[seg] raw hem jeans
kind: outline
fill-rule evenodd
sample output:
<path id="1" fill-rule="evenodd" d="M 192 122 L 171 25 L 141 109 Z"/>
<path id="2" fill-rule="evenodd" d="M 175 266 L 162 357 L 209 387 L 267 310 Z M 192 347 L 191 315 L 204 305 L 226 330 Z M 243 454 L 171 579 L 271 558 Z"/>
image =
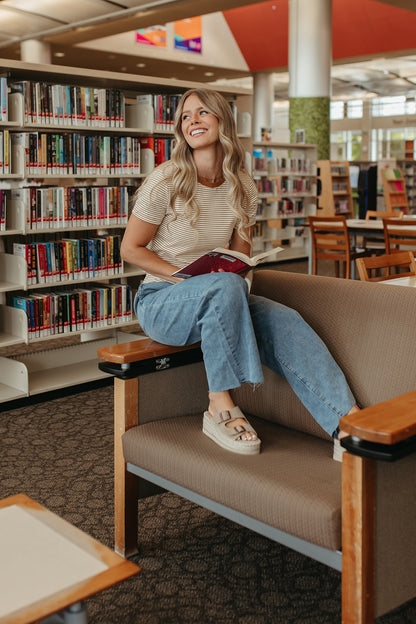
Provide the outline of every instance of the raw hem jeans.
<path id="1" fill-rule="evenodd" d="M 261 363 L 286 378 L 294 391 L 314 418 L 325 431 L 331 435 L 337 430 L 339 419 L 347 413 L 355 403 L 343 373 L 320 338 L 295 310 L 265 298 L 248 294 L 247 283 L 238 275 L 230 273 L 213 273 L 191 278 L 175 284 L 156 282 L 141 285 L 135 299 L 135 313 L 145 333 L 153 339 L 164 344 L 179 346 L 193 344 L 200 340 L 210 393 L 233 389 L 245 383 L 258 384 L 263 381 Z"/>

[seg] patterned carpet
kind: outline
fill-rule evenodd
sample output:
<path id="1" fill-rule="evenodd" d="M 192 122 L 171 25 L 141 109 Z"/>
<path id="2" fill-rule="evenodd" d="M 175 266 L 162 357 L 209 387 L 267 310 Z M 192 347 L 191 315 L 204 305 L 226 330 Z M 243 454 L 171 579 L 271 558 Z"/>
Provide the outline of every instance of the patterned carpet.
<path id="1" fill-rule="evenodd" d="M 139 503 L 141 523 L 139 534 L 140 554 L 133 560 L 143 568 L 141 574 L 89 600 L 88 607 L 91 624 L 332 624 L 340 622 L 340 574 L 179 498 L 171 494 L 163 494 Z M 23 492 L 108 546 L 113 546 L 112 419 L 112 388 L 108 386 L 4 411 L 0 416 L 0 498 Z M 414 624 L 416 620 L 416 600 L 406 606 L 378 620 L 378 624 Z"/>

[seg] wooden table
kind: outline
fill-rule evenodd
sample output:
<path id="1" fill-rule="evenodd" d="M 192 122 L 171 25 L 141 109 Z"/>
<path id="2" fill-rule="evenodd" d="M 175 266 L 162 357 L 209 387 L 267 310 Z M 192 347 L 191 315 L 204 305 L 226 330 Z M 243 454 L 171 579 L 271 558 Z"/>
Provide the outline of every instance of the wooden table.
<path id="1" fill-rule="evenodd" d="M 387 280 L 384 280 L 376 283 L 388 284 L 390 285 L 403 286 L 412 287 L 416 288 L 416 277 L 410 276 L 406 277 L 399 277 Z"/>
<path id="2" fill-rule="evenodd" d="M 139 572 L 139 567 L 123 558 L 23 494 L 19 494 L 0 501 L 0 624 L 30 624 L 64 610 L 70 614 L 70 621 L 76 624 L 84 624 L 88 621 L 86 607 L 82 601 L 115 584 Z"/>

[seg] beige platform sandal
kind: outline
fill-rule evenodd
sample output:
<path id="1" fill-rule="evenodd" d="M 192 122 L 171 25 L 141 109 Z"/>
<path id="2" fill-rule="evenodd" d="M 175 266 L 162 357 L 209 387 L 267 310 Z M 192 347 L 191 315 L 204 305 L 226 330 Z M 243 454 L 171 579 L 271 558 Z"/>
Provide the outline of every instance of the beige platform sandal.
<path id="1" fill-rule="evenodd" d="M 257 434 L 244 415 L 241 411 L 239 407 L 235 407 L 230 410 L 225 410 L 213 415 L 206 411 L 203 418 L 203 433 L 223 448 L 236 453 L 248 455 L 258 454 L 260 451 L 261 442 L 258 438 L 254 440 L 245 440 L 241 437 L 246 433 Z M 236 419 L 243 419 L 246 423 L 243 425 L 229 426 Z"/>

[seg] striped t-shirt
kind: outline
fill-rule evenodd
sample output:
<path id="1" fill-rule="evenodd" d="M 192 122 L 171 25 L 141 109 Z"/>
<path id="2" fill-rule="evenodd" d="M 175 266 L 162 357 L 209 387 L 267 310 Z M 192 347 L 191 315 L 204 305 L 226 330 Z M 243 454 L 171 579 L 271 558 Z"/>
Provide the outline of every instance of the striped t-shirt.
<path id="1" fill-rule="evenodd" d="M 195 224 L 191 225 L 189 217 L 185 215 L 184 203 L 180 200 L 175 201 L 176 219 L 169 203 L 172 187 L 169 177 L 166 172 L 169 162 L 156 168 L 148 177 L 137 193 L 133 214 L 142 220 L 159 226 L 152 241 L 148 244 L 148 248 L 164 260 L 181 269 L 212 249 L 227 246 L 238 223 L 238 219 L 227 204 L 227 198 L 231 185 L 226 181 L 216 185 L 197 184 L 196 201 L 201 212 Z M 249 226 L 253 225 L 256 219 L 257 205 L 257 189 L 251 177 L 244 173 L 244 183 L 249 195 Z M 165 281 L 148 273 L 145 278 L 144 282 Z"/>

